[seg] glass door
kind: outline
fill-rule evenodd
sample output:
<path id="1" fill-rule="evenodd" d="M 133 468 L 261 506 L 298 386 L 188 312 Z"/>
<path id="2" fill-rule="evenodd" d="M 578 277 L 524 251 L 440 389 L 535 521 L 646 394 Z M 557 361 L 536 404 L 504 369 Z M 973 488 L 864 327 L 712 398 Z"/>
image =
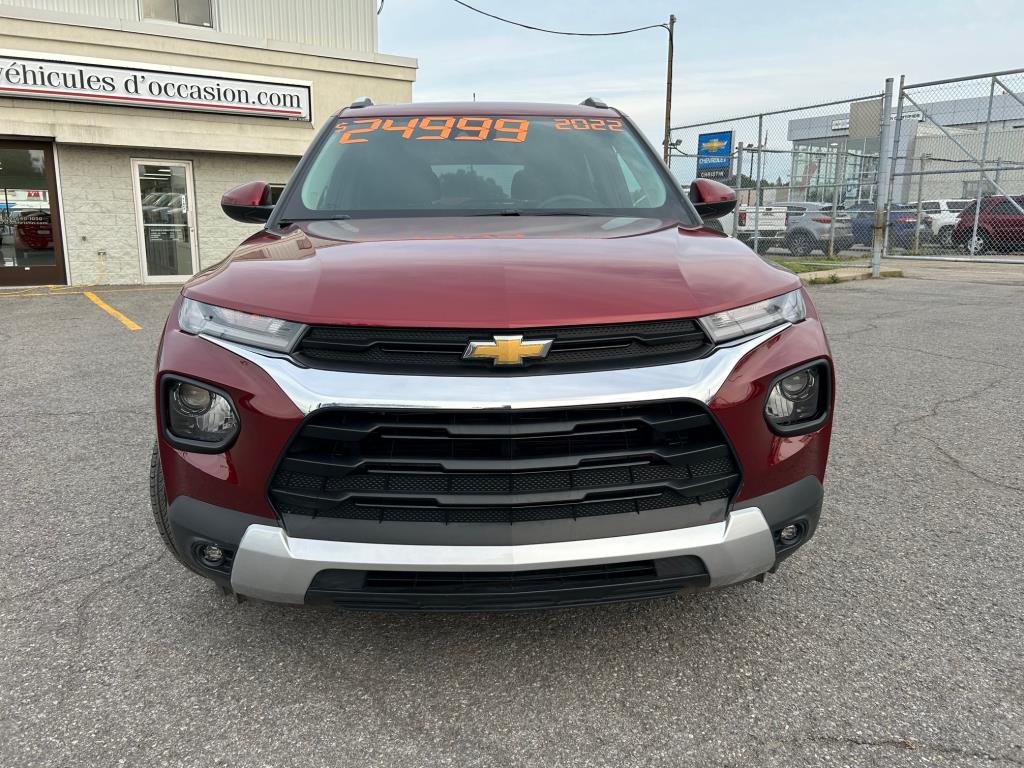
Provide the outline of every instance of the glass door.
<path id="1" fill-rule="evenodd" d="M 0 141 L 0 286 L 45 285 L 66 283 L 52 145 L 44 143 L 13 141 Z"/>
<path id="2" fill-rule="evenodd" d="M 136 206 L 140 244 L 140 253 L 143 279 L 148 282 L 179 282 L 193 275 L 198 268 L 195 238 L 193 185 L 191 162 L 185 161 L 133 160 L 132 165 L 135 182 Z"/>

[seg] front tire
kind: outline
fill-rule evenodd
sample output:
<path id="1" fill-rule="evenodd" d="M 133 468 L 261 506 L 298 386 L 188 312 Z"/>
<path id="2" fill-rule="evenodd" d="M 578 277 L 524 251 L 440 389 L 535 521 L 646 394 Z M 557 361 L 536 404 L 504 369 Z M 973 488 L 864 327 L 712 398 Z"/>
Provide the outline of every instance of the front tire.
<path id="1" fill-rule="evenodd" d="M 160 460 L 158 445 L 155 440 L 151 456 L 150 475 L 150 497 L 152 510 L 156 527 L 164 544 L 180 564 L 199 575 L 209 579 L 209 575 L 202 571 L 179 552 L 176 547 L 171 533 L 168 518 L 168 508 L 165 485 Z"/>

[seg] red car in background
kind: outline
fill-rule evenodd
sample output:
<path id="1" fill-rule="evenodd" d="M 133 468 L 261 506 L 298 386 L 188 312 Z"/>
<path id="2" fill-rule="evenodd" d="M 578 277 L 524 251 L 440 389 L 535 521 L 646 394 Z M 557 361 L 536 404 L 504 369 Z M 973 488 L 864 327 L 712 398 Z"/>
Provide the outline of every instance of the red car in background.
<path id="1" fill-rule="evenodd" d="M 818 525 L 831 430 L 834 383 L 832 359 L 818 315 L 797 278 L 701 222 L 733 210 L 734 192 L 710 180 L 695 180 L 687 197 L 626 115 L 589 99 L 581 105 L 454 103 L 375 106 L 362 100 L 334 115 L 321 131 L 275 204 L 269 184 L 253 182 L 226 193 L 221 206 L 235 220 L 264 224 L 228 258 L 187 283 L 169 315 L 158 353 L 155 383 L 157 434 L 151 468 L 153 511 L 162 540 L 185 566 L 240 595 L 276 601 L 391 610 L 482 610 L 565 606 L 659 596 L 762 578 L 809 540 Z"/>
<path id="2" fill-rule="evenodd" d="M 964 247 L 968 253 L 977 255 L 991 249 L 1010 251 L 1024 250 L 1024 197 L 988 196 L 980 199 L 980 215 L 976 217 L 978 202 L 973 200 L 959 216 L 952 235 L 953 242 Z M 975 234 L 975 221 L 977 217 L 977 230 Z"/>

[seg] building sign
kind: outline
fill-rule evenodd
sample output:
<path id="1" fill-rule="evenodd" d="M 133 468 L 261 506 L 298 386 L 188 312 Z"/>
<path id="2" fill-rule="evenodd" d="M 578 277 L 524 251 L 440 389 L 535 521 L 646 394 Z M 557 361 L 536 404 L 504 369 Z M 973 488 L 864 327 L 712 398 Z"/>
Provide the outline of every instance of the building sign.
<path id="1" fill-rule="evenodd" d="M 697 178 L 723 179 L 731 176 L 731 162 L 733 143 L 733 131 L 712 132 L 698 135 L 697 162 Z"/>
<path id="2" fill-rule="evenodd" d="M 149 68 L 118 62 L 101 62 L 93 59 L 41 58 L 34 55 L 0 51 L 0 96 L 34 98 L 136 107 L 142 107 L 307 121 L 311 121 L 311 98 L 309 84 L 260 80 L 172 68 Z"/>
<path id="3" fill-rule="evenodd" d="M 849 130 L 850 126 L 850 118 L 838 118 L 831 121 L 830 127 L 831 131 Z M 919 111 L 903 111 L 902 120 L 912 120 L 920 122 L 924 120 L 924 115 Z M 891 114 L 892 120 L 896 120 L 898 113 L 894 110 Z"/>

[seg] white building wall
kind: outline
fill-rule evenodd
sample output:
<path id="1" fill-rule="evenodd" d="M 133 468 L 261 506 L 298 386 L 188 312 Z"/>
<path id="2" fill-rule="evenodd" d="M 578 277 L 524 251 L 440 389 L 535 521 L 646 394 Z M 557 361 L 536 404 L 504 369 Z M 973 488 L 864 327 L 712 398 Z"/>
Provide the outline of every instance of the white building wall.
<path id="1" fill-rule="evenodd" d="M 956 139 L 969 153 L 934 128 L 925 135 L 918 135 L 914 141 L 912 167 L 907 169 L 915 172 L 921 169 L 921 157 L 927 155 L 924 164 L 925 170 L 950 170 L 956 173 L 926 175 L 921 179 L 922 199 L 974 197 L 979 179 L 979 165 L 977 161 L 981 156 L 984 142 L 984 128 L 974 130 L 953 130 Z M 1019 169 L 1024 163 L 1024 129 L 997 130 L 994 126 L 989 132 L 986 169 L 989 176 L 1007 193 L 1013 195 L 1024 194 L 1024 170 Z M 909 201 L 917 199 L 918 176 L 908 182 L 906 193 L 902 199 Z M 985 188 L 984 194 L 997 193 L 993 188 Z"/>
<path id="2" fill-rule="evenodd" d="M 129 20 L 137 20 L 139 16 L 139 0 L 4 0 L 2 4 L 14 7 L 84 15 L 99 18 Z"/>
<path id="3" fill-rule="evenodd" d="M 140 283 L 142 278 L 135 196 L 131 162 L 132 158 L 192 161 L 195 192 L 196 232 L 200 257 L 200 268 L 205 268 L 221 260 L 246 237 L 259 229 L 259 225 L 236 223 L 220 210 L 220 196 L 230 188 L 255 179 L 285 183 L 294 168 L 297 158 L 241 157 L 221 154 L 168 152 L 152 158 L 137 150 L 76 145 L 59 145 L 57 155 L 60 171 L 60 193 L 63 204 L 63 239 L 70 266 L 69 283 L 76 285 Z"/>
<path id="4" fill-rule="evenodd" d="M 304 44 L 308 46 L 365 52 L 375 52 L 377 44 L 377 24 L 376 7 L 373 0 L 214 0 L 219 29 L 226 34 Z"/>
<path id="5" fill-rule="evenodd" d="M 256 41 L 275 41 L 299 44 L 305 47 L 369 53 L 376 52 L 377 30 L 376 7 L 373 0 L 212 0 L 214 29 L 221 34 L 246 38 Z M 134 23 L 142 21 L 142 0 L 0 0 L 0 17 L 5 7 L 62 13 L 92 18 Z M 164 22 L 151 22 L 155 24 L 166 26 Z"/>

